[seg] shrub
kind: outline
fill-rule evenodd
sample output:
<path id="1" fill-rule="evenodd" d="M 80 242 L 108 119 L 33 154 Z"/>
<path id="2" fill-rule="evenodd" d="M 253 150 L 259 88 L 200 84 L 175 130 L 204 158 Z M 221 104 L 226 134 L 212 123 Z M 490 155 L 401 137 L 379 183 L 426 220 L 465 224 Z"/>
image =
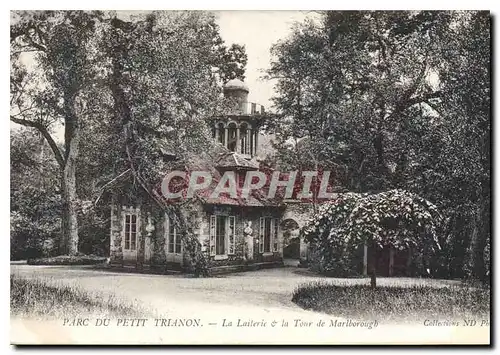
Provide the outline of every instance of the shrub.
<path id="1" fill-rule="evenodd" d="M 28 259 L 27 262 L 30 265 L 87 265 L 100 264 L 106 262 L 108 258 L 94 255 L 61 255 L 53 257 L 43 258 Z"/>
<path id="2" fill-rule="evenodd" d="M 307 223 L 302 232 L 310 243 L 313 251 L 313 263 L 317 263 L 317 268 L 325 272 L 335 272 L 340 276 L 348 276 L 359 271 L 358 263 L 360 247 L 367 245 L 372 253 L 385 247 L 391 247 L 397 250 L 412 249 L 429 254 L 433 253 L 435 245 L 440 250 L 436 231 L 441 218 L 435 205 L 415 194 L 402 190 L 392 190 L 375 194 L 365 194 L 347 193 L 339 195 L 338 198 L 321 206 L 317 214 Z M 372 263 L 370 269 L 375 272 L 375 263 L 371 257 Z"/>
<path id="3" fill-rule="evenodd" d="M 345 227 L 345 222 L 358 200 L 367 195 L 366 194 L 346 193 L 340 195 L 337 199 L 320 206 L 318 213 L 309 220 L 301 231 L 305 236 L 306 241 L 310 242 L 310 264 L 312 269 L 317 272 L 331 276 L 344 277 L 355 275 L 360 273 L 359 267 L 356 264 L 356 248 L 354 248 L 348 243 L 347 234 Z"/>
<path id="4" fill-rule="evenodd" d="M 10 220 L 10 243 L 11 241 L 10 256 L 11 260 L 17 260 L 29 258 L 45 257 L 55 255 L 57 251 L 57 245 L 60 223 L 58 220 L 41 218 L 37 220 L 31 218 L 18 212 L 12 212 Z"/>
<path id="5" fill-rule="evenodd" d="M 92 208 L 82 209 L 79 215 L 79 251 L 86 254 L 92 254 L 101 256 L 105 256 L 109 255 L 110 237 L 110 211 L 109 206 L 93 206 Z"/>

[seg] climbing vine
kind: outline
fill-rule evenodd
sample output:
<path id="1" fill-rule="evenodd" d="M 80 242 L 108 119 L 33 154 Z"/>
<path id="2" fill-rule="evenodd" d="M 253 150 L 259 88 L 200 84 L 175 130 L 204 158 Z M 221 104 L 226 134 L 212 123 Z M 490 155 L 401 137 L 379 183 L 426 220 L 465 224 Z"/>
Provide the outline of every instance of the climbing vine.
<path id="1" fill-rule="evenodd" d="M 388 246 L 401 250 L 412 247 L 420 250 L 433 251 L 440 248 L 437 237 L 437 232 L 441 219 L 440 215 L 435 205 L 429 201 L 413 193 L 403 190 L 392 190 L 375 194 L 361 194 L 351 193 L 341 194 L 338 198 L 320 206 L 317 214 L 310 219 L 302 231 L 306 240 L 311 246 L 313 264 L 319 271 L 336 274 L 338 276 L 355 273 L 359 263 L 356 253 L 365 244 L 373 248 L 382 248 Z"/>
<path id="2" fill-rule="evenodd" d="M 348 237 L 354 244 L 367 243 L 373 243 L 378 247 L 391 246 L 399 250 L 414 247 L 418 248 L 424 246 L 434 251 L 436 247 L 440 249 L 436 231 L 441 218 L 435 205 L 429 201 L 413 193 L 402 190 L 392 190 L 367 196 L 359 200 L 346 221 L 346 230 Z"/>
<path id="3" fill-rule="evenodd" d="M 365 196 L 364 194 L 346 193 L 338 196 L 336 199 L 323 204 L 318 209 L 318 213 L 313 216 L 306 224 L 302 230 L 305 240 L 310 243 L 311 261 L 312 268 L 318 272 L 340 277 L 352 275 L 356 273 L 355 249 L 349 242 L 346 227 L 346 221 L 359 200 Z"/>

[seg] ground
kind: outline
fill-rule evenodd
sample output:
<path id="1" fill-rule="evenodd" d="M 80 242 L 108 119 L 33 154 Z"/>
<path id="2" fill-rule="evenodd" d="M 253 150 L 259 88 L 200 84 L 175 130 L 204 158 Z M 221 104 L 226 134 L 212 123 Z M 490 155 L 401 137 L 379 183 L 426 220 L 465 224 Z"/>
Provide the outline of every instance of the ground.
<path id="1" fill-rule="evenodd" d="M 337 284 L 348 283 L 370 283 L 368 278 L 350 279 L 338 279 L 319 277 L 306 270 L 291 266 L 280 268 L 232 274 L 211 278 L 191 278 L 184 275 L 150 275 L 98 270 L 83 266 L 43 266 L 11 265 L 11 272 L 23 277 L 50 278 L 54 282 L 78 286 L 89 292 L 111 293 L 130 301 L 139 303 L 146 311 L 143 317 L 149 319 L 145 327 L 120 326 L 116 322 L 110 327 L 88 326 L 65 326 L 62 320 L 46 321 L 11 319 L 11 342 L 15 344 L 290 344 L 356 344 L 369 343 L 373 344 L 472 343 L 489 343 L 489 327 L 476 327 L 474 333 L 466 327 L 426 327 L 421 324 L 411 325 L 391 325 L 379 324 L 372 328 L 373 320 L 365 320 L 367 325 L 360 328 L 343 328 L 331 327 L 331 322 L 346 320 L 339 317 L 304 310 L 291 302 L 293 289 L 306 282 L 321 280 Z M 378 285 L 427 283 L 440 287 L 455 282 L 451 281 L 398 278 L 379 278 Z M 158 319 L 199 319 L 201 327 L 170 326 L 166 327 L 154 325 Z M 266 326 L 236 326 L 240 322 L 265 322 Z M 317 326 L 320 320 L 327 326 Z"/>
<path id="2" fill-rule="evenodd" d="M 229 274 L 211 278 L 191 278 L 184 275 L 155 275 L 115 272 L 107 270 L 98 270 L 82 266 L 57 266 L 51 267 L 45 266 L 11 265 L 11 272 L 26 277 L 41 277 L 52 278 L 58 282 L 75 284 L 89 291 L 110 292 L 129 300 L 137 300 L 147 308 L 160 313 L 170 312 L 174 309 L 182 309 L 196 306 L 201 307 L 229 307 L 269 309 L 278 309 L 291 312 L 306 312 L 290 301 L 295 288 L 304 283 L 312 281 L 321 280 L 338 284 L 349 283 L 369 283 L 369 279 L 365 278 L 352 279 L 329 278 L 318 276 L 306 270 L 290 266 L 288 267 Z M 452 283 L 455 281 L 401 278 L 377 278 L 378 285 L 399 284 L 406 285 L 424 283 L 439 286 Z"/>

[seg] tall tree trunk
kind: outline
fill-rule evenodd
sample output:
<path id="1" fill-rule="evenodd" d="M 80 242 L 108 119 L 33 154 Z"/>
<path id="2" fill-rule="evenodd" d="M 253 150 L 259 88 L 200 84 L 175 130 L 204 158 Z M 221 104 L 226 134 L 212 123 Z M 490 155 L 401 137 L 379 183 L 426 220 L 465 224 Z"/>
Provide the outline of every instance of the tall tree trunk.
<path id="1" fill-rule="evenodd" d="M 62 204 L 61 227 L 61 234 L 59 244 L 59 254 L 64 255 L 68 254 L 68 246 L 70 237 L 69 230 L 69 210 L 68 199 L 65 194 L 66 190 L 65 182 L 64 177 L 64 173 L 61 173 L 61 192 Z"/>
<path id="2" fill-rule="evenodd" d="M 76 183 L 75 172 L 75 167 L 69 169 L 65 168 L 63 173 L 62 180 L 63 215 L 62 216 L 62 230 L 61 253 L 62 254 L 76 255 L 78 251 L 78 231 L 77 208 Z"/>
<path id="3" fill-rule="evenodd" d="M 376 289 L 376 272 L 377 256 L 377 252 L 376 248 L 375 243 L 371 243 L 369 250 L 371 250 L 370 267 L 369 266 L 370 272 L 370 284 L 372 289 Z"/>
<path id="4" fill-rule="evenodd" d="M 75 95 L 67 95 L 65 98 L 65 112 L 66 116 L 65 123 L 65 144 L 64 165 L 62 175 L 62 179 L 63 215 L 63 220 L 62 224 L 63 230 L 63 243 L 65 243 L 64 252 L 70 255 L 77 255 L 79 241 L 78 232 L 78 216 L 77 218 L 78 201 L 76 187 L 76 167 L 79 150 L 79 144 L 81 132 L 77 115 L 75 111 Z"/>
<path id="5" fill-rule="evenodd" d="M 76 180 L 75 172 L 76 168 L 75 164 L 67 164 L 64 170 L 62 180 L 63 178 L 63 223 L 62 221 L 63 229 L 63 242 L 65 243 L 64 252 L 70 255 L 76 255 L 78 251 L 78 230 L 77 207 Z"/>
<path id="6" fill-rule="evenodd" d="M 474 219 L 474 224 L 473 231 L 470 243 L 470 247 L 471 255 L 470 254 L 472 268 L 471 272 L 473 277 L 485 282 L 488 277 L 486 274 L 486 267 L 484 257 L 484 253 L 488 238 L 490 237 L 490 218 L 491 218 L 488 200 L 479 202 L 477 213 Z"/>

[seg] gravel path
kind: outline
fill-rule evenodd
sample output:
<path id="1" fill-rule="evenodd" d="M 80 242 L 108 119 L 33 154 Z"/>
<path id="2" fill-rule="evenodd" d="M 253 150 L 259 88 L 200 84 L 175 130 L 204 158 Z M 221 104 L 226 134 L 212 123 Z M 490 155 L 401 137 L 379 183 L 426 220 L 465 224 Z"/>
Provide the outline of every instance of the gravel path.
<path id="1" fill-rule="evenodd" d="M 304 311 L 291 302 L 292 294 L 295 288 L 304 283 L 314 281 L 320 281 L 341 284 L 369 283 L 369 279 L 364 278 L 352 279 L 326 278 L 315 275 L 306 270 L 293 267 L 288 267 L 229 274 L 211 278 L 191 278 L 184 275 L 156 275 L 116 272 L 105 270 L 98 270 L 87 267 L 11 265 L 11 273 L 17 274 L 24 277 L 39 277 L 48 278 L 58 282 L 76 285 L 91 292 L 95 291 L 112 294 L 130 300 L 136 300 L 147 308 L 151 308 L 161 312 L 175 308 L 189 308 L 192 304 L 228 307 L 256 307 L 262 309 L 280 309 L 294 311 Z M 403 278 L 378 278 L 378 285 L 397 284 L 401 285 L 422 284 L 431 284 L 437 287 L 453 283 L 453 281 Z"/>
<path id="2" fill-rule="evenodd" d="M 338 284 L 369 283 L 369 279 L 343 279 L 319 277 L 303 269 L 289 267 L 232 274 L 211 278 L 190 278 L 184 275 L 151 275 L 97 270 L 87 267 L 59 267 L 11 265 L 11 273 L 24 277 L 46 278 L 54 282 L 78 286 L 90 292 L 108 293 L 126 300 L 139 303 L 146 310 L 144 317 L 149 319 L 145 327 L 71 327 L 63 326 L 61 320 L 47 321 L 38 321 L 11 319 L 11 342 L 18 344 L 355 344 L 366 343 L 375 344 L 402 343 L 411 344 L 456 342 L 473 343 L 489 343 L 488 328 L 478 336 L 467 328 L 437 327 L 425 327 L 421 325 L 380 325 L 376 327 L 330 327 L 331 323 L 338 321 L 342 323 L 346 319 L 304 310 L 291 302 L 293 290 L 304 282 L 320 281 Z M 438 287 L 449 285 L 452 281 L 399 278 L 379 278 L 378 285 L 397 284 L 401 285 L 428 284 Z M 174 320 L 179 319 L 200 321 L 200 327 L 167 326 L 155 326 L 158 318 Z M 327 326 L 317 326 L 319 319 Z M 287 322 L 286 328 L 281 322 Z"/>

